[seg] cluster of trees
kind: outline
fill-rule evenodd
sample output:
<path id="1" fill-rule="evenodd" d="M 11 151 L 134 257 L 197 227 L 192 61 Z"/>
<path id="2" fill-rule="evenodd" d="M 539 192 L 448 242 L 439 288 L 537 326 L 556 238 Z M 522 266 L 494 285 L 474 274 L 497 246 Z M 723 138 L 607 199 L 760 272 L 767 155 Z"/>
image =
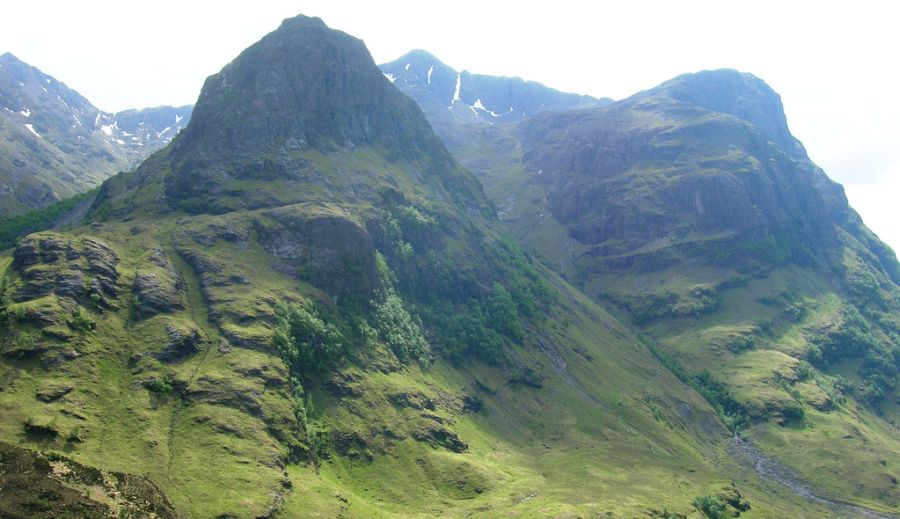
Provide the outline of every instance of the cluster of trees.
<path id="1" fill-rule="evenodd" d="M 813 338 L 808 348 L 807 359 L 815 366 L 823 368 L 846 359 L 863 357 L 863 361 L 858 373 L 863 379 L 863 384 L 857 396 L 863 400 L 873 404 L 877 403 L 896 386 L 898 371 L 900 364 L 900 347 L 892 340 L 885 341 L 879 338 L 873 328 L 854 306 L 848 305 L 842 309 L 842 321 L 839 326 L 818 337 Z"/>
<path id="2" fill-rule="evenodd" d="M 537 316 L 551 301 L 550 292 L 542 282 L 531 261 L 513 241 L 505 237 L 488 237 L 477 227 L 444 215 L 413 206 L 398 193 L 387 193 L 380 224 L 384 254 L 384 269 L 389 262 L 398 272 L 402 272 L 401 280 L 385 300 L 389 308 L 399 308 L 396 297 L 402 291 L 410 308 L 422 318 L 444 357 L 456 363 L 470 357 L 489 362 L 501 360 L 504 345 L 521 342 L 525 335 L 525 322 Z M 454 242 L 453 236 L 461 232 L 481 239 L 479 250 L 466 252 L 467 245 Z M 405 352 L 392 346 L 400 358 Z"/>

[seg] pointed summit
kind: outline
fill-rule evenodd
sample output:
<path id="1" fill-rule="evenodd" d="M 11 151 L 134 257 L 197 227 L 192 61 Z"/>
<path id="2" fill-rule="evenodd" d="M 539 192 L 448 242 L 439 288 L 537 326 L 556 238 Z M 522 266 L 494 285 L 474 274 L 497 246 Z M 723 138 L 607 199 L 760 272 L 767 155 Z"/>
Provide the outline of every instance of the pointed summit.
<path id="1" fill-rule="evenodd" d="M 260 149 L 325 150 L 343 147 L 381 146 L 407 156 L 423 151 L 430 152 L 433 145 L 422 130 L 427 124 L 415 105 L 391 89 L 375 65 L 361 40 L 328 28 L 321 19 L 299 16 L 284 21 L 280 27 L 246 50 L 220 72 L 207 79 L 194 110 L 192 122 L 176 145 L 175 154 L 204 153 L 215 157 L 225 152 L 231 159 L 257 154 Z"/>
<path id="2" fill-rule="evenodd" d="M 330 28 L 319 18 L 299 16 L 285 20 L 279 28 L 248 48 L 205 83 L 186 129 L 175 139 L 169 151 L 142 165 L 137 176 L 162 178 L 165 197 L 150 204 L 163 203 L 163 210 L 179 207 L 192 212 L 226 212 L 242 208 L 272 207 L 303 201 L 352 202 L 374 199 L 385 182 L 432 193 L 435 197 L 486 212 L 492 211 L 476 180 L 458 166 L 434 134 L 418 106 L 391 85 L 378 68 L 361 40 Z M 416 176 L 412 179 L 396 180 L 401 171 Z M 107 186 L 105 195 L 113 195 L 114 186 Z"/>

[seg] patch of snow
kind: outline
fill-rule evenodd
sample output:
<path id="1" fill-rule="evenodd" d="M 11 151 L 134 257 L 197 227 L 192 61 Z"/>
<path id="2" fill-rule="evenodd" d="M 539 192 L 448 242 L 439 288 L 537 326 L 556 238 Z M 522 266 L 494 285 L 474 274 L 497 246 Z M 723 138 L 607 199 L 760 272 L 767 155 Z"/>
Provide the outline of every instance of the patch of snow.
<path id="1" fill-rule="evenodd" d="M 405 71 L 409 71 L 410 65 L 411 64 L 407 63 L 404 68 Z"/>
<path id="2" fill-rule="evenodd" d="M 108 136 L 112 136 L 113 132 L 113 129 L 115 125 L 102 125 L 101 127 L 101 131 Z"/>
<path id="3" fill-rule="evenodd" d="M 19 112 L 19 113 L 25 117 L 27 118 L 30 117 L 31 113 L 30 109 L 26 108 Z"/>
<path id="4" fill-rule="evenodd" d="M 461 76 L 458 72 L 456 80 L 455 91 L 449 107 L 448 109 L 452 107 L 455 102 L 460 101 L 461 77 Z"/>
<path id="5" fill-rule="evenodd" d="M 431 84 L 431 79 L 434 68 L 433 64 L 429 69 L 427 75 L 427 83 L 430 84 Z"/>
<path id="6" fill-rule="evenodd" d="M 47 93 L 48 93 L 48 90 L 44 87 L 43 86 L 41 87 L 44 92 Z"/>
<path id="7" fill-rule="evenodd" d="M 83 125 L 77 116 L 73 113 L 72 112 L 72 116 L 78 126 L 83 126 Z M 74 125 L 73 126 L 74 128 Z"/>
<path id="8" fill-rule="evenodd" d="M 122 135 L 128 137 L 126 136 L 131 136 L 132 134 L 126 131 L 122 131 L 121 133 Z"/>
<path id="9" fill-rule="evenodd" d="M 24 87 L 24 83 L 22 82 L 18 82 L 18 84 L 20 87 Z"/>
<path id="10" fill-rule="evenodd" d="M 176 125 L 180 123 L 183 118 L 184 117 L 180 115 L 176 115 L 175 119 L 175 123 Z"/>
<path id="11" fill-rule="evenodd" d="M 157 138 L 161 138 L 162 136 L 171 130 L 171 127 L 167 127 L 161 131 L 156 133 Z"/>
<path id="12" fill-rule="evenodd" d="M 45 82 L 48 84 L 50 84 L 51 80 L 49 78 L 45 78 Z"/>
<path id="13" fill-rule="evenodd" d="M 383 73 L 384 76 L 392 83 L 396 82 L 396 78 L 393 74 L 389 73 Z"/>
<path id="14" fill-rule="evenodd" d="M 494 117 L 498 117 L 502 114 L 499 114 L 485 108 L 483 104 L 480 99 L 476 99 L 475 103 L 472 105 L 473 109 L 478 109 L 488 113 L 489 114 Z"/>
<path id="15" fill-rule="evenodd" d="M 32 124 L 25 124 L 24 126 L 32 133 L 37 137 L 40 138 L 42 138 L 40 134 L 35 130 Z"/>
<path id="16" fill-rule="evenodd" d="M 126 144 L 123 140 L 117 139 L 116 138 L 116 142 L 121 145 L 125 145 Z"/>

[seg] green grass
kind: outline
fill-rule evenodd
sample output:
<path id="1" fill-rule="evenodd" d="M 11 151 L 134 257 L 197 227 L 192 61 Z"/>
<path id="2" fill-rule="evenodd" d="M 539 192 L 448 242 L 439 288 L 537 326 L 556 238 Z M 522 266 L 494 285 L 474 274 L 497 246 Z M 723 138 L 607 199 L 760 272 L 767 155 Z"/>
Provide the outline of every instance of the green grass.
<path id="1" fill-rule="evenodd" d="M 858 387 L 860 362 L 830 366 L 806 381 L 794 381 L 797 363 L 806 357 L 809 343 L 841 321 L 841 308 L 852 302 L 867 311 L 882 312 L 887 322 L 897 310 L 883 310 L 894 285 L 876 269 L 870 268 L 863 246 L 845 230 L 839 229 L 844 244 L 841 271 L 822 266 L 799 266 L 784 262 L 783 251 L 759 242 L 742 253 L 746 261 L 727 264 L 721 259 L 737 250 L 729 233 L 700 232 L 689 227 L 639 245 L 611 240 L 596 250 L 569 237 L 570 225 L 561 225 L 549 210 L 547 182 L 522 159 L 523 142 L 512 131 L 494 130 L 501 135 L 492 141 L 461 133 L 461 145 L 452 150 L 460 161 L 471 166 L 498 207 L 504 227 L 543 262 L 600 303 L 616 303 L 617 316 L 625 320 L 637 317 L 620 306 L 646 312 L 637 316 L 649 344 L 681 368 L 686 379 L 707 373 L 755 418 L 744 431 L 765 452 L 798 472 L 815 490 L 837 500 L 858 503 L 876 510 L 898 513 L 898 495 L 889 478 L 898 476 L 890 461 L 899 451 L 897 390 L 882 399 L 876 408 L 834 390 L 837 374 Z M 684 172 L 681 164 L 647 164 L 625 171 L 617 181 L 628 182 L 629 205 L 655 211 L 648 194 L 662 190 Z M 703 162 L 690 169 L 716 172 L 724 163 L 730 173 L 745 174 L 760 164 L 752 155 L 721 147 L 701 150 Z M 626 110 L 621 128 L 683 127 L 682 122 L 654 110 Z M 694 294 L 698 286 L 713 292 L 717 304 L 701 311 L 689 311 L 699 300 Z M 621 399 L 628 406 L 639 400 L 647 410 L 668 408 L 650 399 L 650 403 L 626 395 Z M 610 268 L 610 259 L 636 258 L 634 268 Z M 675 266 L 653 265 L 659 258 L 673 261 Z M 785 411 L 790 415 L 801 411 L 803 418 L 783 420 Z M 664 140 L 667 146 L 686 146 L 692 143 Z M 697 257 L 700 250 L 710 254 L 709 261 Z M 872 279 L 883 287 L 880 294 L 872 287 Z M 766 265 L 766 253 L 779 261 Z M 887 465 L 880 464 L 875 453 L 880 453 Z"/>
<path id="2" fill-rule="evenodd" d="M 739 477 L 739 487 L 762 513 L 794 508 L 793 502 L 781 495 L 772 496 L 745 470 L 729 461 L 723 449 L 725 432 L 709 405 L 657 363 L 625 325 L 546 270 L 539 273 L 560 303 L 532 322 L 524 342 L 508 350 L 504 366 L 469 362 L 456 366 L 439 359 L 431 366 L 399 365 L 384 344 L 359 354 L 369 369 L 346 365 L 337 371 L 351 378 L 355 396 L 337 396 L 322 378 L 312 378 L 306 386 L 312 397 L 311 427 L 332 437 L 318 468 L 303 462 L 286 465 L 290 488 L 286 488 L 281 466 L 289 448 L 275 435 L 288 433 L 294 410 L 286 387 L 287 369 L 273 351 L 223 343 L 220 330 L 233 327 L 267 345 L 267 322 L 275 302 L 328 297 L 313 287 L 272 269 L 272 261 L 251 234 L 247 245 L 219 240 L 207 247 L 182 237 L 167 241 L 173 231 L 203 231 L 209 223 L 240 223 L 245 216 L 196 218 L 188 225 L 164 219 L 134 235 L 130 223 L 105 223 L 94 235 L 115 248 L 119 256 L 119 310 L 92 314 L 99 326 L 75 339 L 81 356 L 50 370 L 28 361 L 2 360 L 0 403 L 5 415 L 0 435 L 32 448 L 61 450 L 84 464 L 146 475 L 159 484 L 182 514 L 203 518 L 226 512 L 246 517 L 264 513 L 282 494 L 284 515 L 417 516 L 482 516 L 640 514 L 649 507 L 690 512 L 692 499 Z M 162 248 L 183 277 L 185 309 L 140 321 L 132 319 L 129 287 L 152 247 Z M 195 323 L 207 338 L 199 353 L 171 365 L 152 358 L 167 338 L 166 324 L 185 326 Z M 440 425 L 469 446 L 460 454 L 416 439 L 417 430 Z M 216 260 L 221 269 L 205 287 L 179 252 L 191 248 Z M 31 416 L 55 421 L 62 434 L 54 440 L 28 438 L 22 425 Z M 531 366 L 544 377 L 541 389 L 508 384 L 518 366 Z M 48 405 L 34 399 L 35 392 L 45 384 L 74 384 L 75 390 Z M 401 393 L 421 395 L 434 402 L 434 410 L 398 407 L 391 396 Z M 160 376 L 170 379 L 174 391 L 164 394 L 146 390 L 141 381 Z M 465 397 L 476 396 L 484 403 L 479 413 L 463 412 Z M 77 426 L 84 432 L 82 442 L 67 442 L 61 437 Z M 250 279 L 250 284 L 217 285 L 235 273 Z M 344 450 L 334 441 L 342 435 L 357 438 Z"/>

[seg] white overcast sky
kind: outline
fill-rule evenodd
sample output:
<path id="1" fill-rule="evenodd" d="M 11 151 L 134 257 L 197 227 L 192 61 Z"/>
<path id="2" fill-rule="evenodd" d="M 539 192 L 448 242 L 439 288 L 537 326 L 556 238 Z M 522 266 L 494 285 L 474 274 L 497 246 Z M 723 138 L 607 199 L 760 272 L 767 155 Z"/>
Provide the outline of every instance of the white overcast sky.
<path id="1" fill-rule="evenodd" d="M 246 47 L 277 27 L 283 18 L 299 14 L 321 17 L 327 24 L 365 40 L 377 63 L 387 62 L 414 48 L 426 49 L 454 68 L 489 74 L 519 76 L 567 91 L 619 99 L 685 72 L 724 67 L 750 72 L 768 82 L 782 97 L 792 132 L 804 143 L 812 159 L 846 187 L 850 201 L 871 228 L 895 249 L 900 249 L 900 61 L 900 5 L 888 1 L 822 2 L 788 1 L 580 1 L 522 2 L 461 0 L 445 2 L 418 1 L 256 0 L 251 2 L 168 0 L 144 1 L 63 1 L 5 2 L 0 23 L 0 53 L 8 51 L 69 85 L 103 110 L 194 103 L 205 76 L 216 72 Z"/>

